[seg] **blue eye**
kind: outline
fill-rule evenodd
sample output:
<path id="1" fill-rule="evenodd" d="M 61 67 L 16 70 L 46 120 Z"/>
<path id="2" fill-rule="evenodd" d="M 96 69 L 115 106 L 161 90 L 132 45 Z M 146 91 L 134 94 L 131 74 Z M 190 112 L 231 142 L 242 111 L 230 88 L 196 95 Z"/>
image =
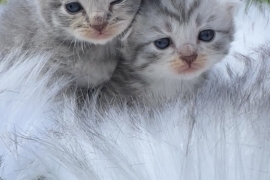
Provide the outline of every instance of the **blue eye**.
<path id="1" fill-rule="evenodd" d="M 82 7 L 80 3 L 76 2 L 72 2 L 65 5 L 67 11 L 72 14 L 80 12 L 82 9 Z"/>
<path id="2" fill-rule="evenodd" d="M 154 41 L 155 46 L 159 49 L 163 49 L 161 50 L 165 49 L 170 46 L 171 42 L 172 41 L 168 38 L 164 38 Z"/>
<path id="3" fill-rule="evenodd" d="M 215 31 L 211 30 L 204 30 L 200 32 L 199 35 L 198 39 L 205 42 L 209 42 L 214 39 L 215 33 Z"/>

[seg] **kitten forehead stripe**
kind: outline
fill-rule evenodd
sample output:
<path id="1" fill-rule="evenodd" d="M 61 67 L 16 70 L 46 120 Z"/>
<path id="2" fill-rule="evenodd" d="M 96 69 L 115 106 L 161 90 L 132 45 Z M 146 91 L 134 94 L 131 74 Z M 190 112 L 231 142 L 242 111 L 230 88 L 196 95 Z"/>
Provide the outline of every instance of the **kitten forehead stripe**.
<path id="1" fill-rule="evenodd" d="M 187 5 L 188 5 L 186 1 L 179 2 L 179 0 L 171 0 L 171 3 L 175 9 L 174 10 L 179 13 L 181 14 L 176 16 L 180 17 L 177 19 L 181 19 L 183 24 L 183 22 L 188 22 L 190 18 L 193 14 L 195 11 L 195 10 L 199 8 L 201 4 L 201 1 L 199 0 L 194 0 L 190 6 L 191 7 L 187 7 Z M 167 12 L 168 13 L 172 13 L 169 9 Z M 165 8 L 167 7 L 162 7 Z M 175 12 L 174 14 L 176 14 Z"/>
<path id="2" fill-rule="evenodd" d="M 190 18 L 193 14 L 198 7 L 199 9 L 200 3 L 202 1 L 199 0 L 197 0 L 193 2 L 190 9 L 188 10 L 185 18 L 184 18 L 186 22 L 188 22 Z"/>

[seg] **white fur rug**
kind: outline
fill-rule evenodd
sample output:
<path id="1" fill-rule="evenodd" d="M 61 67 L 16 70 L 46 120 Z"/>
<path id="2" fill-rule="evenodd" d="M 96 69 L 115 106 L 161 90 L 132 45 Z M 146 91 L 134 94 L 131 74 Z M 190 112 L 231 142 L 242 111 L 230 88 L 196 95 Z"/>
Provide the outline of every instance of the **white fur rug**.
<path id="1" fill-rule="evenodd" d="M 259 7 L 252 5 L 246 12 L 243 7 L 236 18 L 238 30 L 231 54 L 221 63 L 215 66 L 210 74 L 209 79 L 197 94 L 185 101 L 180 99 L 159 109 L 152 109 L 148 107 L 137 107 L 133 109 L 112 107 L 106 112 L 100 113 L 92 106 L 80 111 L 75 108 L 75 96 L 62 94 L 61 100 L 53 102 L 52 98 L 68 83 L 68 79 L 59 80 L 56 84 L 48 85 L 53 69 L 40 79 L 37 75 L 46 61 L 47 54 L 32 57 L 23 62 L 24 57 L 15 57 L 16 49 L 8 58 L 1 61 L 0 70 L 0 179 L 7 180 L 173 180 L 270 180 L 270 49 L 270 8 L 266 5 Z M 13 58 L 19 59 L 17 64 L 9 64 Z"/>
<path id="2" fill-rule="evenodd" d="M 2 13 L 4 8 L 5 8 L 4 5 L 0 5 L 0 15 Z"/>

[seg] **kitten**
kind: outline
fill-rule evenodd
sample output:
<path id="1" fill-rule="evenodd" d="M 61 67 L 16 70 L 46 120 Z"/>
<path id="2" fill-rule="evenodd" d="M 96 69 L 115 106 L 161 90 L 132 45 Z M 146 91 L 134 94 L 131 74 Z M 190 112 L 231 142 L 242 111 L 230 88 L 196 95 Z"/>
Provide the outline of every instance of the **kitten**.
<path id="1" fill-rule="evenodd" d="M 84 87 L 94 87 L 109 79 L 116 66 L 118 56 L 116 51 L 116 47 L 119 43 L 116 37 L 122 34 L 130 25 L 140 6 L 141 0 L 19 0 L 10 0 L 5 10 L 0 18 L 0 47 L 2 54 L 0 52 L 0 57 L 9 52 L 14 48 L 21 48 L 22 53 L 26 53 L 30 54 L 44 52 L 49 52 L 51 59 L 49 67 L 59 66 L 58 74 L 68 74 L 75 78 L 77 85 Z"/>
<path id="2" fill-rule="evenodd" d="M 111 95 L 111 93 L 123 95 L 144 96 L 149 94 L 168 98 L 180 95 L 180 92 L 184 94 L 194 91 L 205 79 L 208 71 L 214 64 L 222 60 L 228 53 L 230 48 L 230 44 L 233 40 L 235 30 L 233 18 L 236 6 L 240 5 L 240 0 L 152 0 L 148 0 L 143 3 L 134 23 L 130 34 L 124 42 L 123 55 L 123 59 L 119 64 L 110 82 L 102 89 L 104 93 Z"/>

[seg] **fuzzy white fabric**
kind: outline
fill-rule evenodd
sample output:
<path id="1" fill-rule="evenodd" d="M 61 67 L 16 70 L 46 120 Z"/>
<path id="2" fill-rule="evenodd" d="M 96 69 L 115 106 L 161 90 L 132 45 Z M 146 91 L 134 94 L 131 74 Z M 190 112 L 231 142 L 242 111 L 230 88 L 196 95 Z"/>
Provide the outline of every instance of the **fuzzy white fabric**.
<path id="1" fill-rule="evenodd" d="M 0 15 L 2 13 L 5 7 L 4 5 L 0 5 Z"/>
<path id="2" fill-rule="evenodd" d="M 270 174 L 270 43 L 270 9 L 266 4 L 260 7 L 253 5 L 246 12 L 244 8 L 239 12 L 236 18 L 238 32 L 230 55 L 221 63 L 215 66 L 210 74 L 209 79 L 196 95 L 185 100 L 177 100 L 159 109 L 152 109 L 148 107 L 137 107 L 133 109 L 113 107 L 102 113 L 96 110 L 93 106 L 87 107 L 81 111 L 76 110 L 75 96 L 62 94 L 59 102 L 53 99 L 70 80 L 62 79 L 54 84 L 49 84 L 53 69 L 41 77 L 37 76 L 47 60 L 47 54 L 35 56 L 26 60 L 23 56 L 15 57 L 16 52 L 0 62 L 0 157 L 0 177 L 4 180 L 127 180 L 257 180 L 270 180 Z M 19 61 L 15 64 L 9 64 L 14 57 Z"/>

